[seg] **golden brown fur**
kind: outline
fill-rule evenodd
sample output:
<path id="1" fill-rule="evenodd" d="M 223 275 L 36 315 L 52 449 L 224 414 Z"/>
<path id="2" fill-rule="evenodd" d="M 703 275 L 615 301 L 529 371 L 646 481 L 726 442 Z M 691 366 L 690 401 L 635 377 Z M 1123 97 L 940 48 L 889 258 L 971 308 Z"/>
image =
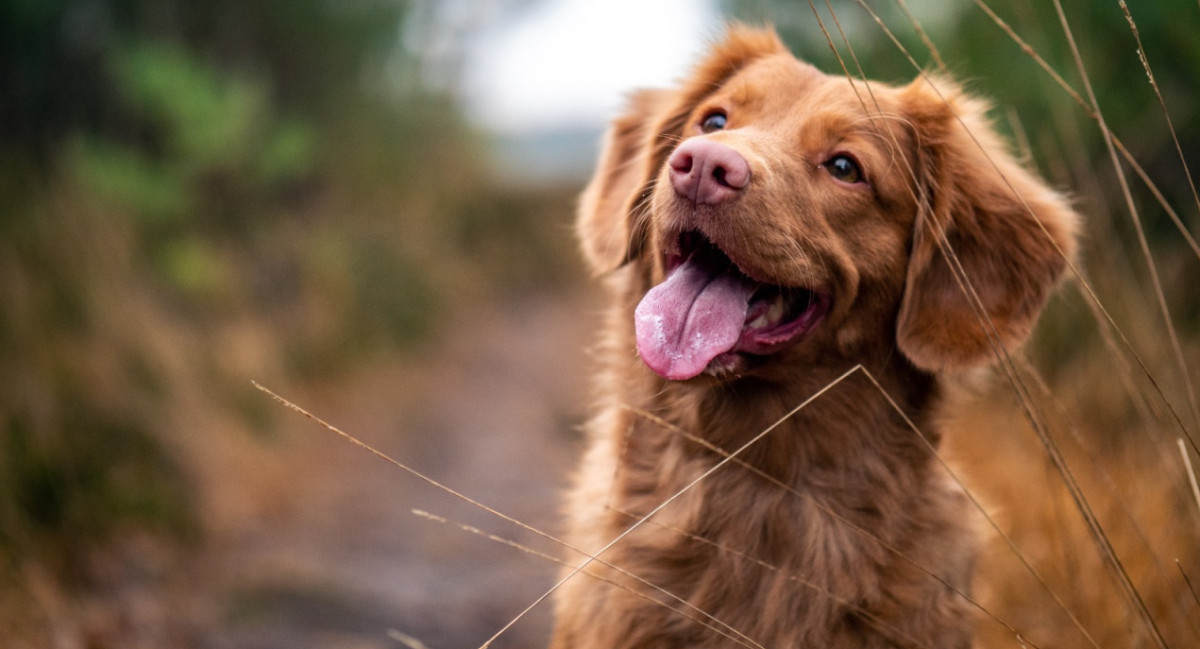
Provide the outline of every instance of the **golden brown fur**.
<path id="1" fill-rule="evenodd" d="M 770 31 L 733 28 L 678 89 L 638 92 L 612 127 L 596 173 L 582 200 L 578 224 L 586 257 L 594 272 L 607 275 L 612 297 L 603 340 L 599 412 L 588 428 L 590 444 L 569 503 L 569 542 L 593 555 L 673 495 L 683 492 L 559 589 L 553 649 L 760 647 L 968 647 L 973 611 L 962 595 L 969 591 L 975 544 L 969 507 L 905 417 L 936 445 L 940 373 L 980 365 L 1024 340 L 1072 251 L 1075 216 L 1062 199 L 1012 159 L 984 120 L 985 107 L 948 82 L 920 80 L 899 88 L 826 75 L 793 58 Z M 745 354 L 690 380 L 664 381 L 639 359 L 634 342 L 634 308 L 664 277 L 681 230 L 698 230 L 754 281 L 818 289 L 832 296 L 832 307 L 818 326 L 795 343 L 763 356 Z M 690 203 L 673 190 L 667 161 L 678 145 L 702 137 L 736 151 L 749 165 L 752 180 L 736 199 L 713 205 Z M 690 489 L 689 484 L 843 374 L 860 363 L 901 408 L 900 415 L 863 372 L 855 372 Z M 828 160 L 836 153 L 853 154 L 867 182 L 847 183 L 832 179 Z M 728 127 L 703 133 L 698 126 L 715 108 L 728 115 Z M 951 267 L 957 262 L 970 285 L 966 292 Z"/>

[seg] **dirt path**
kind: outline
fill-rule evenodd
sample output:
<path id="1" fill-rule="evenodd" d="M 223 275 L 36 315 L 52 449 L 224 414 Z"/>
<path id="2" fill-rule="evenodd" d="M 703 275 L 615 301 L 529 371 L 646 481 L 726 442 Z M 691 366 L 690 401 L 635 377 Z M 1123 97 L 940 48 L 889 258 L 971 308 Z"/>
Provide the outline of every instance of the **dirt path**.
<path id="1" fill-rule="evenodd" d="M 214 613 L 223 628 L 213 644 L 232 647 L 400 647 L 388 630 L 398 630 L 434 649 L 476 648 L 551 586 L 558 568 L 549 561 L 456 527 L 462 523 L 559 557 L 563 552 L 531 533 L 461 501 L 297 416 L 281 462 L 293 480 L 266 514 L 226 540 L 217 560 L 225 600 Z M 533 296 L 456 324 L 444 347 L 420 360 L 378 366 L 302 399 L 303 406 L 416 470 L 539 530 L 555 529 L 561 487 L 574 460 L 576 428 L 584 416 L 591 304 L 584 298 Z M 544 603 L 494 643 L 493 647 L 544 647 L 548 635 L 550 606 Z M 452 521 L 444 524 L 412 513 L 416 508 Z"/>

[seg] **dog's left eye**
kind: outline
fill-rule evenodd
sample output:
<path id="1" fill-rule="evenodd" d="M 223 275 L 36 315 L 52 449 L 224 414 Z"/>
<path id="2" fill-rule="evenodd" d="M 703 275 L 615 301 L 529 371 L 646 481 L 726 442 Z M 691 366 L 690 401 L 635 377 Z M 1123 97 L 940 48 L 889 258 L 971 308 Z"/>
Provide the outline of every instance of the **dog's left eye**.
<path id="1" fill-rule="evenodd" d="M 709 133 L 724 129 L 727 123 L 727 115 L 723 112 L 717 111 L 707 115 L 700 123 L 702 132 Z"/>
<path id="2" fill-rule="evenodd" d="M 857 163 L 851 157 L 844 155 L 836 155 L 824 164 L 825 167 L 832 177 L 843 182 L 853 184 L 863 182 L 864 178 L 863 174 Z"/>

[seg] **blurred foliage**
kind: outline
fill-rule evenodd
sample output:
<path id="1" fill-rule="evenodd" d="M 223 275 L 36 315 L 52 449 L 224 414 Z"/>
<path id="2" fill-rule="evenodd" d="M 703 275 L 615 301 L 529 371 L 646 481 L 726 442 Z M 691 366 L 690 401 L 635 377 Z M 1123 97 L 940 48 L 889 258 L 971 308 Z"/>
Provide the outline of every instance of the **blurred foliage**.
<path id="1" fill-rule="evenodd" d="M 313 167 L 313 134 L 308 123 L 275 115 L 263 83 L 239 74 L 223 75 L 217 68 L 200 64 L 180 48 L 141 43 L 137 48 L 117 51 L 112 58 L 111 71 L 125 109 L 148 130 L 149 145 L 139 143 L 133 146 L 81 132 L 68 160 L 72 172 L 92 194 L 111 201 L 152 225 L 168 228 L 197 213 L 209 213 L 208 224 L 235 228 L 244 221 L 203 209 L 203 201 L 218 184 L 222 195 L 234 195 L 227 205 L 252 204 L 253 198 L 269 199 L 271 192 L 306 175 Z"/>
<path id="2" fill-rule="evenodd" d="M 535 219 L 568 218 L 567 195 L 519 194 L 489 184 L 482 161 L 483 142 L 464 122 L 450 96 L 422 85 L 415 55 L 399 41 L 415 11 L 408 0 L 268 0 L 261 2 L 166 0 L 38 0 L 0 4 L 0 359 L 0 561 L 0 603 L 36 567 L 70 590 L 87 587 L 94 558 L 128 535 L 152 531 L 169 544 L 204 534 L 200 511 L 206 470 L 196 459 L 227 435 L 273 440 L 274 415 L 249 380 L 318 381 L 385 354 L 408 353 L 439 334 L 436 325 L 450 307 L 557 272 L 554 253 L 516 257 L 483 239 L 542 231 Z M 493 274 L 488 261 L 512 262 L 520 276 Z M 0 628 L 25 612 L 0 613 Z"/>
<path id="3" fill-rule="evenodd" d="M 39 554 L 55 562 L 54 571 L 76 581 L 87 574 L 87 554 L 80 552 L 82 544 L 109 542 L 122 526 L 132 524 L 189 536 L 197 531 L 189 513 L 189 486 L 180 482 L 178 464 L 135 422 L 90 417 L 86 420 L 61 422 L 65 429 L 88 429 L 90 434 L 39 441 L 25 420 L 8 420 L 3 443 L 6 470 L 0 482 L 0 494 L 9 509 L 7 514 L 21 525 L 4 525 L 3 534 L 21 536 L 4 538 L 5 547 L 38 548 Z M 80 418 L 92 414 L 81 409 L 69 415 Z"/>

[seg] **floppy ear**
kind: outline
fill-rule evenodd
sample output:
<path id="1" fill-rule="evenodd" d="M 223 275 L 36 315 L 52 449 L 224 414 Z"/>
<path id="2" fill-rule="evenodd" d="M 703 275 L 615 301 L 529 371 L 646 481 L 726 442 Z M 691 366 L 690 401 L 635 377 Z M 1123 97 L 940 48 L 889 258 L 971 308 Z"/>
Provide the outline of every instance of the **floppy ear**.
<path id="1" fill-rule="evenodd" d="M 576 226 L 585 256 L 594 273 L 601 274 L 613 270 L 638 256 L 644 243 L 646 222 L 637 218 L 637 209 L 648 202 L 654 180 L 669 154 L 681 140 L 687 120 L 696 105 L 747 64 L 758 58 L 787 51 L 774 32 L 732 25 L 722 42 L 715 45 L 678 90 L 642 90 L 633 94 L 624 113 L 614 121 L 606 137 L 595 174 L 581 197 Z"/>
<path id="2" fill-rule="evenodd" d="M 899 348 L 915 365 L 929 371 L 960 370 L 990 361 L 1001 351 L 1011 351 L 1027 337 L 1074 250 L 1078 218 L 1065 199 L 1017 162 L 985 119 L 986 106 L 945 82 L 939 82 L 940 94 L 926 81 L 919 79 L 901 92 L 918 142 L 917 174 L 920 198 L 905 289 L 898 318 L 897 337 Z"/>
<path id="3" fill-rule="evenodd" d="M 598 274 L 614 270 L 637 254 L 641 244 L 642 233 L 634 233 L 634 210 L 645 197 L 647 181 L 655 174 L 649 159 L 653 141 L 652 125 L 674 100 L 672 92 L 659 90 L 642 90 L 632 95 L 625 113 L 613 121 L 603 145 L 595 174 L 581 196 L 577 222 L 577 232 L 582 244 L 584 255 L 592 270 Z"/>

